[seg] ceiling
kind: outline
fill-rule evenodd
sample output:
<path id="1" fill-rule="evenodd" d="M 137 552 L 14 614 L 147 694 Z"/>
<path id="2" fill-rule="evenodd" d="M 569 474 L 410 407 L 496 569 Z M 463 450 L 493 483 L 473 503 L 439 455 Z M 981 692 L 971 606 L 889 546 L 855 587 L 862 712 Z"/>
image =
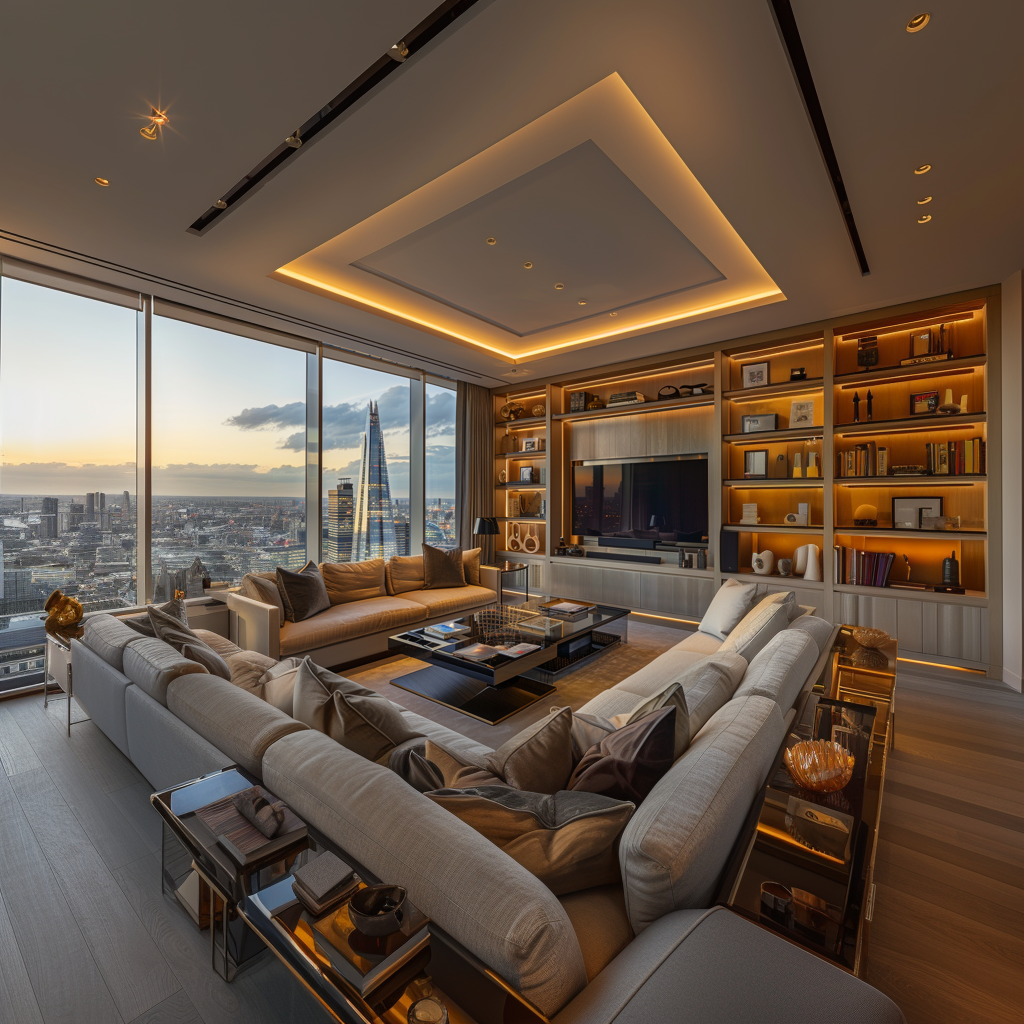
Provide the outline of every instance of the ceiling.
<path id="1" fill-rule="evenodd" d="M 1024 87 L 1017 43 L 1024 33 L 1024 4 L 920 0 L 932 22 L 917 35 L 903 29 L 919 5 L 888 0 L 849 3 L 793 0 L 795 14 L 872 273 L 862 278 L 766 0 L 611 2 L 607 0 L 483 0 L 202 237 L 185 228 L 288 135 L 430 12 L 437 0 L 281 5 L 211 7 L 191 0 L 157 9 L 116 0 L 105 5 L 6 5 L 0 23 L 4 38 L 18 40 L 1 65 L 0 120 L 7 145 L 0 166 L 0 230 L 361 338 L 358 348 L 490 385 L 508 380 L 509 358 L 271 277 L 276 271 L 427 188 L 609 77 L 617 75 L 784 299 L 596 341 L 585 350 L 587 366 L 665 352 L 998 281 L 1024 266 Z M 584 322 L 558 294 L 507 276 L 529 249 L 537 270 L 565 266 L 582 281 L 601 316 L 712 282 L 721 265 L 605 147 L 583 140 L 503 183 L 350 258 L 366 277 L 433 301 L 481 326 L 526 337 Z M 580 353 L 560 347 L 517 360 L 525 378 L 578 371 Z M 155 143 L 138 136 L 151 105 L 166 108 L 172 121 Z M 603 214 L 601 237 L 617 252 L 605 259 L 584 227 Z M 470 252 L 464 241 L 498 233 L 510 242 Z M 918 226 L 918 199 L 929 193 L 932 222 Z M 0 238 L 0 250 L 30 258 L 31 249 Z M 934 167 L 925 177 L 911 172 L 925 161 Z"/>

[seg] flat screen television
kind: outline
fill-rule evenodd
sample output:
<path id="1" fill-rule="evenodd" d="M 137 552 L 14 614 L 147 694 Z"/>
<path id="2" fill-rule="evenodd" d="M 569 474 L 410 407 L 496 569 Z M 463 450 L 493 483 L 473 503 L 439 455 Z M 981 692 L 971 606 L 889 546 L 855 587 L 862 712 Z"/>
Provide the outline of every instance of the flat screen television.
<path id="1" fill-rule="evenodd" d="M 573 466 L 573 494 L 572 533 L 577 536 L 609 538 L 619 546 L 653 547 L 656 542 L 706 542 L 708 531 L 708 461 L 706 453 L 631 460 L 614 460 L 580 463 Z"/>

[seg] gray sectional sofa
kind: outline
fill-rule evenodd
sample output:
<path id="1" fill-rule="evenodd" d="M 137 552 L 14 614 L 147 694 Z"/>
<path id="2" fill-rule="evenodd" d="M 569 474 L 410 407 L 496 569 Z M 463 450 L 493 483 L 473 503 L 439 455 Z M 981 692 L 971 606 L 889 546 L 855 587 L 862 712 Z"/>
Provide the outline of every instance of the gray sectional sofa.
<path id="1" fill-rule="evenodd" d="M 596 715 L 621 713 L 688 672 L 702 682 L 686 693 L 692 735 L 686 748 L 634 813 L 619 841 L 621 882 L 559 897 L 497 846 L 381 764 L 367 760 L 246 691 L 130 630 L 111 616 L 95 616 L 72 649 L 75 691 L 94 721 L 158 789 L 236 762 L 250 771 L 371 875 L 408 888 L 410 896 L 447 935 L 549 1019 L 561 1024 L 618 1024 L 678 1019 L 720 1024 L 808 1021 L 836 1012 L 859 1023 L 900 1024 L 904 1019 L 896 1005 L 860 980 L 713 904 L 719 877 L 793 717 L 828 659 L 835 630 L 825 621 L 806 614 L 789 621 L 792 605 L 782 614 L 776 608 L 722 641 L 698 632 L 580 710 Z M 483 757 L 490 748 L 401 708 L 410 728 L 456 752 Z M 702 660 L 724 650 L 721 671 L 706 672 Z"/>

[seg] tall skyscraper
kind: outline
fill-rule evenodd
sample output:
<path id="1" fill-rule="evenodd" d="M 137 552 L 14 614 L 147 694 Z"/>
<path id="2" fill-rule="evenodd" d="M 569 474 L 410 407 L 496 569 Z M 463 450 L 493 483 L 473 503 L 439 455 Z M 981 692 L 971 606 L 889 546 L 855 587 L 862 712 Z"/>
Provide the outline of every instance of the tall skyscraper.
<path id="1" fill-rule="evenodd" d="M 327 540 L 325 551 L 325 560 L 329 562 L 347 562 L 352 560 L 354 494 L 351 478 L 339 478 L 337 488 L 328 490 L 328 507 Z"/>
<path id="2" fill-rule="evenodd" d="M 51 539 L 57 537 L 58 498 L 43 497 L 42 502 L 42 507 L 40 519 L 40 529 L 39 533 L 40 539 Z"/>
<path id="3" fill-rule="evenodd" d="M 126 517 L 130 511 L 130 495 L 128 490 L 124 490 L 122 497 L 121 512 L 122 517 Z"/>
<path id="4" fill-rule="evenodd" d="M 370 402 L 368 406 L 366 428 L 362 437 L 359 485 L 354 515 L 353 534 L 353 561 L 382 557 L 386 559 L 400 553 L 397 547 L 384 440 L 376 402 Z"/>
<path id="5" fill-rule="evenodd" d="M 86 520 L 91 522 L 95 520 L 96 508 L 94 492 L 88 492 L 85 496 L 85 512 Z"/>

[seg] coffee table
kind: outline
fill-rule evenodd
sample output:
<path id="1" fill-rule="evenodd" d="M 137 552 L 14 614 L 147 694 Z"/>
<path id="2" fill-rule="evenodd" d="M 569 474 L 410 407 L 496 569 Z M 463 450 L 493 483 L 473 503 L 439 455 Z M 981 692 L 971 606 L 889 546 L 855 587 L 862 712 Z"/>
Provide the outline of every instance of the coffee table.
<path id="1" fill-rule="evenodd" d="M 575 622 L 555 619 L 542 615 L 542 597 L 536 597 L 521 605 L 501 609 L 503 615 L 516 619 L 507 626 L 505 640 L 539 645 L 537 649 L 515 659 L 500 654 L 482 663 L 459 658 L 457 651 L 491 637 L 493 609 L 487 609 L 453 620 L 466 625 L 470 631 L 451 642 L 434 638 L 419 628 L 389 637 L 388 650 L 425 662 L 427 667 L 391 680 L 392 684 L 491 725 L 498 723 L 553 693 L 557 678 L 626 639 L 628 609 L 597 604 L 587 616 Z"/>

